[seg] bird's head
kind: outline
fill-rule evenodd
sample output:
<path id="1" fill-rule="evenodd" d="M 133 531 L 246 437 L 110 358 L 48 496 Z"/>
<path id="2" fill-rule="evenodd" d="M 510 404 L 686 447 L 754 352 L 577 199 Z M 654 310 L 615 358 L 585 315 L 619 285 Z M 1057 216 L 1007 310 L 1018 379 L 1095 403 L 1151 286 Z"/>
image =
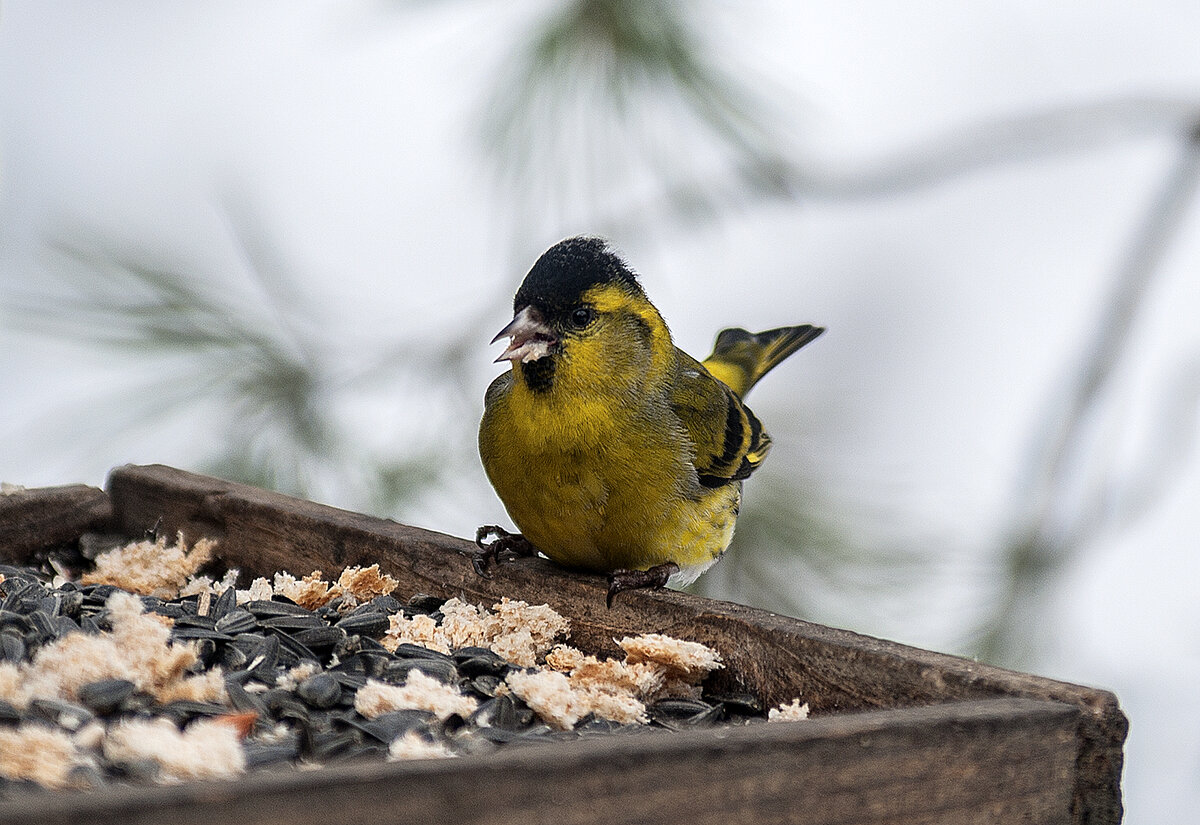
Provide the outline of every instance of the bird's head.
<path id="1" fill-rule="evenodd" d="M 547 250 L 530 269 L 514 299 L 514 318 L 492 341 L 509 338 L 509 345 L 496 361 L 512 361 L 514 372 L 534 391 L 545 391 L 568 382 L 583 389 L 587 382 L 640 382 L 672 346 L 667 328 L 629 267 L 598 238 L 578 237 L 564 240 Z"/>

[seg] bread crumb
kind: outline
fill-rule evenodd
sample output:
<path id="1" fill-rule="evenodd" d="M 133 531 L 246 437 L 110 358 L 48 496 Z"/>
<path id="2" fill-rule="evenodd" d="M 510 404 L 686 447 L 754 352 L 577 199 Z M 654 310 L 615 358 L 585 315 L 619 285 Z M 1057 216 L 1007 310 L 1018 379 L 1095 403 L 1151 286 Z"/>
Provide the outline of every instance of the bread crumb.
<path id="1" fill-rule="evenodd" d="M 644 700 L 657 697 L 665 688 L 667 681 L 661 668 L 655 664 L 642 662 L 632 664 L 611 659 L 601 660 L 588 656 L 569 673 L 572 683 L 580 687 L 594 687 L 611 691 L 615 690 L 628 692 Z"/>
<path id="2" fill-rule="evenodd" d="M 72 734 L 73 743 L 80 749 L 86 751 L 98 751 L 107 732 L 105 725 L 100 720 L 92 720 L 82 726 Z"/>
<path id="3" fill-rule="evenodd" d="M 128 719 L 110 727 L 102 749 L 109 760 L 125 760 L 152 759 L 160 766 L 160 781 L 177 782 L 192 779 L 223 778 L 238 775 L 245 771 L 245 757 L 236 727 L 213 719 L 198 720 L 181 732 L 170 720 L 161 718 L 150 720 Z"/>
<path id="4" fill-rule="evenodd" d="M 806 703 L 801 704 L 801 700 L 797 698 L 788 703 L 784 703 L 775 708 L 770 709 L 768 715 L 768 721 L 797 721 L 809 719 L 809 705 Z"/>
<path id="5" fill-rule="evenodd" d="M 178 596 L 183 597 L 203 594 L 214 595 L 220 595 L 235 584 L 240 572 L 239 568 L 231 568 L 225 573 L 220 581 L 215 581 L 207 575 L 196 576 L 190 579 L 180 590 Z"/>
<path id="6" fill-rule="evenodd" d="M 322 579 L 322 571 L 317 570 L 300 579 L 287 572 L 277 572 L 274 576 L 274 593 L 284 596 L 306 609 L 313 610 L 331 601 L 334 597 L 330 592 L 330 583 Z"/>
<path id="7" fill-rule="evenodd" d="M 343 570 L 335 586 L 340 596 L 351 606 L 367 602 L 379 596 L 391 594 L 398 586 L 399 582 L 391 576 L 381 572 L 378 563 L 367 567 L 351 566 Z"/>
<path id="8" fill-rule="evenodd" d="M 454 714 L 467 718 L 478 706 L 478 701 L 473 697 L 464 695 L 455 686 L 445 684 L 417 670 L 410 670 L 403 686 L 396 686 L 369 679 L 366 685 L 358 690 L 355 697 L 355 709 L 366 718 L 373 719 L 384 713 L 406 709 L 416 709 L 430 711 L 443 721 Z"/>
<path id="9" fill-rule="evenodd" d="M 174 546 L 168 546 L 166 537 L 161 535 L 153 541 L 145 540 L 128 544 L 97 556 L 94 570 L 83 575 L 80 580 L 82 585 L 109 584 L 134 593 L 167 599 L 176 598 L 182 588 L 200 567 L 212 560 L 217 542 L 201 537 L 189 548 L 181 531 Z"/>
<path id="10" fill-rule="evenodd" d="M 270 582 L 266 578 L 260 577 L 253 580 L 249 588 L 244 591 L 241 590 L 237 591 L 237 602 L 239 605 L 251 601 L 270 601 L 274 594 L 274 590 Z"/>
<path id="11" fill-rule="evenodd" d="M 398 612 L 390 615 L 390 627 L 381 643 L 388 652 L 394 652 L 400 644 L 404 643 L 420 645 L 447 654 L 450 649 L 445 640 L 445 633 L 432 617 L 423 614 L 407 617 Z"/>
<path id="12" fill-rule="evenodd" d="M 521 667 L 531 667 L 549 651 L 557 639 L 568 635 L 570 627 L 570 621 L 546 605 L 530 605 L 525 602 L 505 597 L 491 608 L 494 612 L 485 632 L 488 639 L 488 645 L 494 652 Z"/>
<path id="13" fill-rule="evenodd" d="M 575 694 L 566 675 L 555 671 L 515 671 L 508 674 L 505 680 L 512 692 L 528 704 L 544 721 L 561 730 L 572 728 L 582 717 Z"/>
<path id="14" fill-rule="evenodd" d="M 46 787 L 58 789 L 71 786 L 70 773 L 77 766 L 92 764 L 92 760 L 79 751 L 69 733 L 37 724 L 23 723 L 15 728 L 0 727 L 0 776 L 13 780 L 23 780 L 35 782 Z"/>
<path id="15" fill-rule="evenodd" d="M 150 690 L 159 702 L 165 704 L 176 701 L 216 702 L 221 703 L 226 701 L 225 675 L 219 666 L 215 666 L 204 672 L 179 679 L 170 679 Z"/>
<path id="16" fill-rule="evenodd" d="M 545 656 L 545 664 L 552 669 L 565 672 L 569 672 L 589 659 L 595 659 L 570 646 L 561 644 L 556 646 Z"/>
<path id="17" fill-rule="evenodd" d="M 691 684 L 699 683 L 710 671 L 724 667 L 718 652 L 701 643 L 681 640 L 661 634 L 645 634 L 637 637 L 626 637 L 616 642 L 626 653 L 626 661 L 631 664 L 642 662 L 654 663 L 662 668 L 667 679 L 679 679 Z"/>
<path id="18" fill-rule="evenodd" d="M 506 681 L 510 689 L 524 700 L 548 723 L 558 727 L 571 727 L 588 714 L 626 724 L 646 721 L 645 703 L 668 696 L 701 696 L 699 683 L 711 670 L 721 666 L 719 654 L 702 644 L 682 641 L 658 633 L 635 638 L 627 637 L 618 643 L 626 652 L 627 660 L 600 659 L 565 645 L 558 645 L 545 655 L 545 663 L 552 670 L 541 673 L 511 673 Z"/>
<path id="19" fill-rule="evenodd" d="M 435 636 L 435 640 L 444 652 L 456 647 L 471 646 L 486 646 L 485 625 L 486 610 L 456 598 L 451 598 L 444 603 L 440 609 L 443 616 Z"/>
<path id="20" fill-rule="evenodd" d="M 189 643 L 170 643 L 170 630 L 150 614 L 145 614 L 140 598 L 117 590 L 105 603 L 113 631 L 98 634 L 70 633 L 41 648 L 31 661 L 17 665 L 15 674 L 7 667 L 0 666 L 0 696 L 18 707 L 25 707 L 32 698 L 57 698 L 77 701 L 79 688 L 90 682 L 114 678 L 127 679 L 162 703 L 184 698 L 200 701 L 223 701 L 225 696 L 223 675 L 218 667 L 199 675 L 191 675 L 186 672 L 197 660 L 196 645 Z"/>
<path id="21" fill-rule="evenodd" d="M 21 671 L 15 663 L 0 660 L 0 699 L 16 706 L 23 706 L 24 702 L 18 700 L 24 691 L 22 683 L 23 681 Z"/>
<path id="22" fill-rule="evenodd" d="M 457 755 L 443 743 L 428 740 L 416 731 L 411 730 L 396 738 L 390 743 L 388 753 L 388 761 L 395 761 L 419 759 L 450 758 Z"/>
<path id="23" fill-rule="evenodd" d="M 546 605 L 531 606 L 525 602 L 503 598 L 490 611 L 452 597 L 440 607 L 443 618 L 440 625 L 430 616 L 419 614 L 410 618 L 398 613 L 392 615 L 390 628 L 382 642 L 386 649 L 393 652 L 400 643 L 416 644 L 446 653 L 453 649 L 468 646 L 486 647 L 520 667 L 531 667 L 550 650 L 556 639 L 569 633 L 569 621 Z"/>
<path id="24" fill-rule="evenodd" d="M 537 671 L 511 671 L 505 681 L 511 691 L 525 702 L 548 724 L 561 730 L 571 729 L 588 714 L 625 724 L 646 722 L 645 705 L 629 692 L 596 684 L 574 684 L 571 678 L 561 672 L 541 670 Z"/>
<path id="25" fill-rule="evenodd" d="M 367 567 L 352 566 L 344 568 L 337 581 L 332 583 L 323 579 L 323 571 L 317 570 L 300 579 L 287 572 L 279 572 L 274 575 L 274 584 L 270 595 L 265 595 L 263 586 L 256 580 L 252 587 L 259 589 L 256 598 L 270 599 L 272 595 L 283 595 L 306 609 L 314 610 L 340 597 L 347 607 L 353 607 L 379 596 L 391 593 L 398 585 L 398 581 L 389 575 L 381 572 L 377 563 Z"/>

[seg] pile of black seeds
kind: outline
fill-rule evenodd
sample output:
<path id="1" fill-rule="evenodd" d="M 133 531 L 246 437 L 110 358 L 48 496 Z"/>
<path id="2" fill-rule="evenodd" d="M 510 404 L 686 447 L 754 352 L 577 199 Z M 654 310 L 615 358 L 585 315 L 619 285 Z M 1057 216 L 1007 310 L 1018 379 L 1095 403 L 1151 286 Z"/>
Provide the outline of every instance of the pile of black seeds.
<path id="1" fill-rule="evenodd" d="M 764 708 L 752 695 L 704 695 L 704 699 L 664 699 L 648 706 L 649 725 L 624 725 L 588 716 L 567 732 L 549 728 L 524 701 L 511 694 L 497 696 L 497 688 L 514 666 L 487 648 L 465 647 L 446 654 L 412 644 L 401 644 L 391 653 L 379 641 L 390 627 L 389 614 L 427 614 L 440 623 L 443 600 L 419 594 L 402 603 L 388 594 L 348 609 L 339 598 L 311 611 L 282 596 L 237 605 L 233 587 L 210 599 L 206 615 L 198 615 L 201 599 L 197 595 L 168 600 L 139 595 L 146 611 L 173 618 L 172 640 L 195 642 L 200 653 L 193 674 L 219 666 L 224 671 L 228 704 L 178 700 L 163 705 L 125 680 L 110 679 L 87 684 L 79 693 L 79 702 L 36 698 L 23 711 L 0 699 L 0 727 L 32 722 L 74 732 L 95 719 L 108 724 L 124 719 L 165 717 L 182 729 L 195 720 L 247 712 L 255 714 L 254 728 L 242 742 L 248 769 L 301 763 L 324 764 L 354 759 L 385 759 L 391 741 L 411 731 L 460 755 L 518 743 L 568 739 L 604 734 L 749 722 L 765 718 Z M 0 660 L 16 663 L 31 660 L 41 648 L 71 632 L 96 633 L 112 629 L 104 604 L 117 588 L 111 585 L 51 584 L 48 571 L 0 564 Z M 443 721 L 425 710 L 398 710 L 368 720 L 354 709 L 355 692 L 371 679 L 402 686 L 414 668 L 481 700 L 477 710 L 466 718 L 454 714 Z M 110 762 L 101 758 L 99 769 L 78 778 L 78 785 L 95 787 L 117 782 L 150 782 L 156 779 L 157 765 L 152 762 Z M 281 675 L 307 661 L 321 668 L 290 689 L 278 686 Z M 30 784 L 0 778 L 0 799 Z"/>

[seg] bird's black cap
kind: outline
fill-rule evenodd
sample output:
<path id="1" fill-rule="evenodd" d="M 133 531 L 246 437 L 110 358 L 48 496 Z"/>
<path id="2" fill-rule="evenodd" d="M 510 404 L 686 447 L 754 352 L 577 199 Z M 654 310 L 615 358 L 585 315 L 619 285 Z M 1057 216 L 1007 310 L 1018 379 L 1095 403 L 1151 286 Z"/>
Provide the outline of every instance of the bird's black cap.
<path id="1" fill-rule="evenodd" d="M 604 239 L 580 236 L 564 240 L 551 247 L 538 259 L 525 278 L 514 299 L 514 312 L 532 304 L 552 315 L 565 311 L 576 305 L 584 292 L 599 284 L 616 284 L 636 294 L 645 295 L 634 273 L 620 257 L 608 249 Z"/>

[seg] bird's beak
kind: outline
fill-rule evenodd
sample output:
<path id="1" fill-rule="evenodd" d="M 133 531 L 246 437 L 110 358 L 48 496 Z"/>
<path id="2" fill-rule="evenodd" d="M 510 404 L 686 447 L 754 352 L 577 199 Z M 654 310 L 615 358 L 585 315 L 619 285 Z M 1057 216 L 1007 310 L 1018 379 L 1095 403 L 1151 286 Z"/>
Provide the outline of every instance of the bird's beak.
<path id="1" fill-rule="evenodd" d="M 536 360 L 550 354 L 552 348 L 557 342 L 557 338 L 545 323 L 541 314 L 533 306 L 526 306 L 514 317 L 512 321 L 493 338 L 491 343 L 507 337 L 510 341 L 505 351 L 495 361 L 509 360 L 514 363 L 525 363 Z"/>

